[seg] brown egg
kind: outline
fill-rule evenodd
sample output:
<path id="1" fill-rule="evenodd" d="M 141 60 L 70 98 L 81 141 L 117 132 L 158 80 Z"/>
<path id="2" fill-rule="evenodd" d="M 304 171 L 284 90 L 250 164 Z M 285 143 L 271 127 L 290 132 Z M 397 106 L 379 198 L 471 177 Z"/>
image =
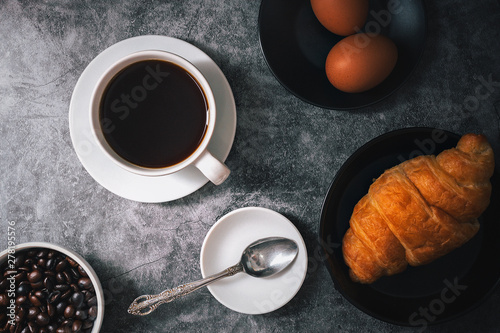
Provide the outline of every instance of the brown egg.
<path id="1" fill-rule="evenodd" d="M 318 20 L 325 28 L 334 33 L 343 36 L 351 35 L 362 29 L 367 19 L 369 7 L 369 0 L 311 0 L 311 5 L 314 13 Z"/>
<path id="2" fill-rule="evenodd" d="M 355 93 L 366 91 L 376 86 L 386 79 L 392 71 L 397 61 L 398 53 L 396 45 L 388 38 L 382 35 L 372 35 L 363 33 L 359 33 L 343 39 L 334 46 L 329 53 L 326 60 L 325 68 L 328 79 L 336 88 L 344 92 Z"/>

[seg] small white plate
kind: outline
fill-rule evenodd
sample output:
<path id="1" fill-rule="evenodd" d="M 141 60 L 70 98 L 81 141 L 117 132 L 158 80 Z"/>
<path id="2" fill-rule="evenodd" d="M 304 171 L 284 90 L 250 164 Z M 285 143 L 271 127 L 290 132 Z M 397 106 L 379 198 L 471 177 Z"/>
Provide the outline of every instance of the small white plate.
<path id="1" fill-rule="evenodd" d="M 75 87 L 70 104 L 69 117 L 69 125 L 72 142 L 76 152 L 82 164 L 89 173 L 97 182 L 110 191 L 120 196 L 134 201 L 155 203 L 169 201 L 181 198 L 201 188 L 208 180 L 199 170 L 192 166 L 170 175 L 154 177 L 141 176 L 127 171 L 117 165 L 107 157 L 98 145 L 92 133 L 89 109 L 93 90 L 102 74 L 116 61 L 132 53 L 145 50 L 158 50 L 171 52 L 185 58 L 197 67 L 203 74 L 209 83 L 213 91 L 217 107 L 216 127 L 208 148 L 213 155 L 222 161 L 226 159 L 233 143 L 236 126 L 236 109 L 233 95 L 228 82 L 221 70 L 209 56 L 196 47 L 184 41 L 175 38 L 163 36 L 140 36 L 124 40 L 109 47 L 96 57 L 87 67 L 81 75 Z"/>
<path id="2" fill-rule="evenodd" d="M 300 289 L 305 278 L 307 270 L 307 251 L 302 237 L 298 230 L 287 218 L 276 212 L 266 208 L 249 207 L 236 210 L 224 216 L 214 224 L 208 233 L 203 243 L 200 257 L 202 276 L 206 277 L 219 272 L 239 262 L 243 251 L 251 243 L 262 238 L 276 236 L 285 237 L 293 240 L 298 243 L 299 252 L 294 262 L 283 271 L 273 276 L 265 278 L 255 278 L 244 273 L 240 273 L 213 283 L 207 287 L 214 297 L 221 303 L 232 310 L 247 314 L 261 314 L 273 311 L 281 307 L 290 301 Z"/>

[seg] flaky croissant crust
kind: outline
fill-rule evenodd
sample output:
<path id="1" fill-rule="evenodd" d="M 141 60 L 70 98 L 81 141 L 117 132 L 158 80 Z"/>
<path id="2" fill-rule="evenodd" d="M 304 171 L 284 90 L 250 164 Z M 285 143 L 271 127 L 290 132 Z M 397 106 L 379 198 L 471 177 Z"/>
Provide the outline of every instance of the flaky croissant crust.
<path id="1" fill-rule="evenodd" d="M 466 134 L 459 140 L 457 147 L 442 152 L 436 157 L 432 155 L 420 156 L 402 163 L 384 172 L 370 187 L 368 192 L 356 205 L 350 220 L 350 227 L 344 236 L 342 247 L 345 261 L 350 268 L 350 275 L 353 280 L 363 283 L 371 283 L 382 276 L 395 274 L 404 271 L 408 264 L 415 266 L 426 264 L 446 254 L 465 243 L 475 235 L 479 229 L 478 218 L 488 206 L 491 193 L 490 179 L 494 170 L 494 158 L 492 149 L 484 135 Z"/>

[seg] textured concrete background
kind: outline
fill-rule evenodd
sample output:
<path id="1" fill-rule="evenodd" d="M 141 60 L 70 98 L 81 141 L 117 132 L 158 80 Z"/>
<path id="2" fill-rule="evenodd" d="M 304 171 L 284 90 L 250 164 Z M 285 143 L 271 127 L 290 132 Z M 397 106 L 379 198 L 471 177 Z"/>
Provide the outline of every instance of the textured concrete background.
<path id="1" fill-rule="evenodd" d="M 22 1 L 0 0 L 0 226 L 6 230 L 6 221 L 17 221 L 17 242 L 48 241 L 70 247 L 83 255 L 97 271 L 106 291 L 107 301 L 103 332 L 216 332 L 395 331 L 408 330 L 376 320 L 356 309 L 335 290 L 325 267 L 312 265 L 302 288 L 289 304 L 273 313 L 257 316 L 238 314 L 219 304 L 206 289 L 169 305 L 142 319 L 126 314 L 127 305 L 138 295 L 157 292 L 200 277 L 199 252 L 206 233 L 218 218 L 235 209 L 247 206 L 265 206 L 286 215 L 301 232 L 311 253 L 318 247 L 316 240 L 322 201 L 336 172 L 351 153 L 367 141 L 387 131 L 412 126 L 440 127 L 457 133 L 484 132 L 493 145 L 499 162 L 500 150 L 500 89 L 497 85 L 488 97 L 481 100 L 477 109 L 470 112 L 464 105 L 468 96 L 474 96 L 481 77 L 500 81 L 500 3 L 496 0 L 472 1 L 426 1 L 428 13 L 428 42 L 421 62 L 409 81 L 395 94 L 379 104 L 354 112 L 326 110 L 306 104 L 286 91 L 274 78 L 266 65 L 259 46 L 257 22 L 260 2 L 243 0 L 139 1 L 110 0 L 82 1 Z M 202 49 L 220 66 L 232 87 L 237 107 L 236 138 L 226 164 L 233 170 L 230 178 L 219 188 L 209 184 L 187 197 L 165 204 L 142 204 L 123 199 L 109 192 L 92 179 L 81 165 L 72 147 L 68 126 L 68 108 L 73 88 L 86 65 L 104 49 L 123 39 L 144 34 L 166 35 L 182 39 Z M 483 304 L 458 320 L 429 329 L 433 332 L 500 331 L 499 307 L 500 293 L 499 289 Z M 0 248 L 6 248 L 6 237 L 1 237 Z"/>

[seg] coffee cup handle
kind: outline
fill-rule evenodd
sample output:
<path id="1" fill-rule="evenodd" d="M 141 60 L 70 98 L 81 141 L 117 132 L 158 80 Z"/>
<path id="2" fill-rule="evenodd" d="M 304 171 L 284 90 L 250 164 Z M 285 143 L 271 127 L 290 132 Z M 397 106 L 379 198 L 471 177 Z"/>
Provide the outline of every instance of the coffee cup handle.
<path id="1" fill-rule="evenodd" d="M 194 164 L 210 181 L 216 185 L 220 185 L 229 175 L 230 171 L 228 167 L 217 159 L 207 150 L 205 150 L 194 163 Z"/>

